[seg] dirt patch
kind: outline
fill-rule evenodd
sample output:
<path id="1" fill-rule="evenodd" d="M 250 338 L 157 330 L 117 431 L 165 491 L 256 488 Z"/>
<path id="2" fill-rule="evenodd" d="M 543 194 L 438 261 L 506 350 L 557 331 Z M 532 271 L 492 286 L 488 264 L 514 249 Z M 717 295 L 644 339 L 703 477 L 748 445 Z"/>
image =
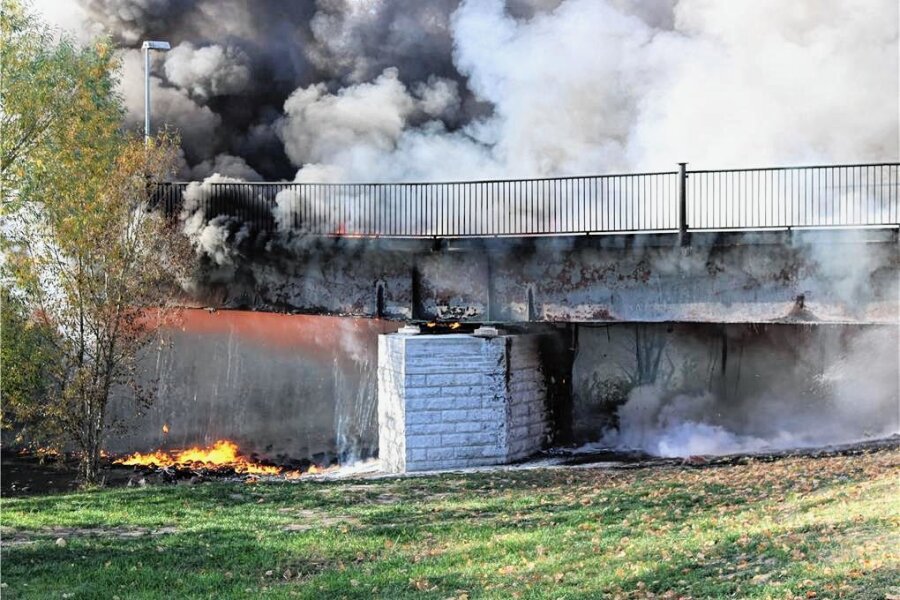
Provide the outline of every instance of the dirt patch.
<path id="1" fill-rule="evenodd" d="M 357 518 L 346 515 L 338 515 L 320 510 L 310 509 L 297 509 L 285 508 L 277 511 L 298 520 L 282 527 L 282 530 L 288 532 L 303 532 L 311 530 L 319 530 L 326 527 L 353 526 L 361 524 Z"/>
<path id="2" fill-rule="evenodd" d="M 33 455 L 21 456 L 11 451 L 0 452 L 0 470 L 3 474 L 0 478 L 0 487 L 3 497 L 17 497 L 70 492 L 78 489 L 77 461 L 67 458 L 51 459 L 44 461 Z M 124 487 L 134 473 L 132 467 L 122 467 L 104 463 L 101 468 L 101 479 L 104 485 L 110 487 Z"/>

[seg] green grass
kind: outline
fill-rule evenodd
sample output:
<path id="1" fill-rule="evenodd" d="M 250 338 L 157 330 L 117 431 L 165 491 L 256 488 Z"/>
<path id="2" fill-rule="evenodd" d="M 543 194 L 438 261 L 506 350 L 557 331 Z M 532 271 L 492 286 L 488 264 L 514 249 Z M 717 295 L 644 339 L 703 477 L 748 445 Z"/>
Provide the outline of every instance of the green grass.
<path id="1" fill-rule="evenodd" d="M 625 471 L 590 469 L 533 470 L 371 481 L 233 484 L 114 489 L 2 500 L 2 592 L 4 598 L 332 598 L 408 597 L 445 598 L 885 598 L 900 593 L 898 468 L 900 451 L 888 450 L 855 457 L 801 458 L 720 468 L 662 468 Z"/>

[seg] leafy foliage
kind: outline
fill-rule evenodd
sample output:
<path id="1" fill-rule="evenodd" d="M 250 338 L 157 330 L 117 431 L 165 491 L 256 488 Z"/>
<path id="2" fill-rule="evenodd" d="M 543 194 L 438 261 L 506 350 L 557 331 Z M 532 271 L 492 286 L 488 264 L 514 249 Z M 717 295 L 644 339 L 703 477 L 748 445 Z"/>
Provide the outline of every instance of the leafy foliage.
<path id="1" fill-rule="evenodd" d="M 52 333 L 35 320 L 29 318 L 21 301 L 4 288 L 0 316 L 2 320 L 0 342 L 0 363 L 3 367 L 0 379 L 0 395 L 2 399 L 2 425 L 5 430 L 15 425 L 18 435 L 26 431 L 30 442 L 41 442 L 41 435 L 34 432 L 35 428 L 41 429 L 41 413 L 45 404 L 39 400 L 45 398 L 49 381 L 46 375 L 46 366 L 53 361 L 52 347 L 48 340 Z M 52 433 L 43 428 L 43 435 Z"/>
<path id="2" fill-rule="evenodd" d="M 108 145 L 110 134 L 118 129 L 124 113 L 120 97 L 115 93 L 117 62 L 112 46 L 102 40 L 92 47 L 78 47 L 66 35 L 55 37 L 54 32 L 16 0 L 2 0 L 0 66 L 3 75 L 0 96 L 2 115 L 0 142 L 0 179 L 2 183 L 4 210 L 14 210 L 20 201 L 29 196 L 41 195 L 61 178 L 82 176 L 83 165 L 77 164 L 81 159 L 97 154 L 92 163 L 99 165 L 115 156 L 115 148 Z"/>
<path id="3" fill-rule="evenodd" d="M 44 374 L 49 382 L 42 397 L 35 399 L 49 428 L 62 430 L 81 453 L 83 480 L 94 483 L 106 424 L 106 407 L 112 391 L 126 385 L 133 388 L 138 399 L 147 399 L 134 384 L 137 355 L 154 339 L 152 308 L 164 304 L 188 254 L 186 242 L 159 213 L 149 210 L 156 184 L 170 175 L 177 156 L 177 140 L 165 132 L 149 144 L 121 130 L 122 102 L 114 91 L 120 65 L 109 45 L 101 42 L 90 48 L 77 48 L 65 39 L 54 44 L 45 28 L 13 2 L 5 2 L 3 23 L 4 117 L 3 175 L 5 184 L 19 187 L 4 190 L 6 275 L 28 312 L 48 335 L 54 358 L 45 364 Z"/>

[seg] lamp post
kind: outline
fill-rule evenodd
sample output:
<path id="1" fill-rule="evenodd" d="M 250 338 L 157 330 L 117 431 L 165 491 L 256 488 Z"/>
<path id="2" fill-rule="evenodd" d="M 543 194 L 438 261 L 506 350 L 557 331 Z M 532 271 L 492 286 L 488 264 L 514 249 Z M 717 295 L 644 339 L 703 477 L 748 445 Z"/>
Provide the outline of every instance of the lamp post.
<path id="1" fill-rule="evenodd" d="M 168 51 L 171 47 L 168 41 L 143 41 L 142 48 L 144 55 L 145 87 L 145 142 L 149 143 L 151 137 L 150 130 L 150 50 L 164 51 Z"/>

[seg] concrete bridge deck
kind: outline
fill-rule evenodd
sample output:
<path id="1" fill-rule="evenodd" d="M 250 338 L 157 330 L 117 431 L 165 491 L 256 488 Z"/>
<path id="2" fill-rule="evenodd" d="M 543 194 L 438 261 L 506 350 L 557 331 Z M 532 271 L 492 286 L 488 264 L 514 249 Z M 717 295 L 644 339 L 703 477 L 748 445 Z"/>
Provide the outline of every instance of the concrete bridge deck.
<path id="1" fill-rule="evenodd" d="M 204 273 L 194 301 L 204 305 L 285 312 L 357 315 L 401 320 L 495 322 L 791 322 L 900 323 L 898 228 L 900 221 L 900 163 L 689 172 L 684 165 L 672 172 L 530 180 L 417 184 L 324 184 L 215 182 L 172 184 L 162 189 L 168 210 L 180 216 L 205 258 Z"/>

